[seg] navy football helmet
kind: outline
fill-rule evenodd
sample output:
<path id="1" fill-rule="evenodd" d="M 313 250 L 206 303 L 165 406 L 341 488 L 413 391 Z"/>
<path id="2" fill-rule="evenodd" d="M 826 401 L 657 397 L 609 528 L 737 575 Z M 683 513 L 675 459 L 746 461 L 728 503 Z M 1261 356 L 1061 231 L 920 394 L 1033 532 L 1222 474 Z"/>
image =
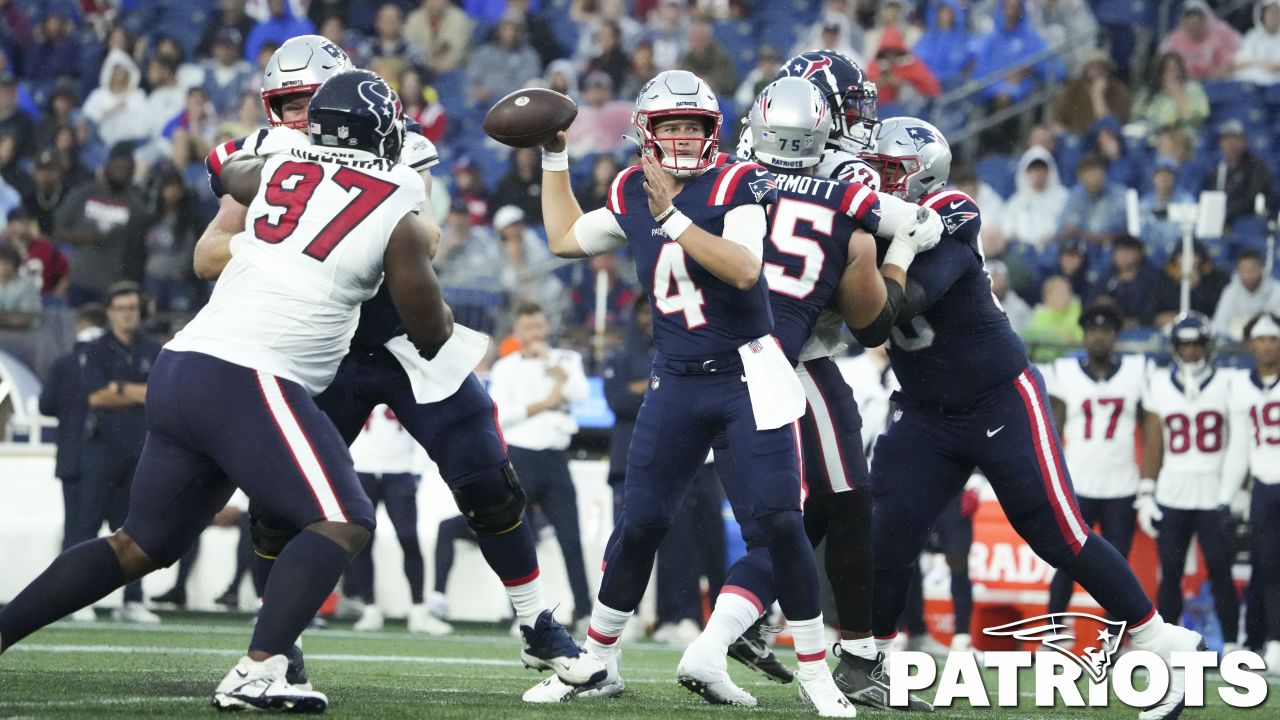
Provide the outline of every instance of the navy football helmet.
<path id="1" fill-rule="evenodd" d="M 1201 313 L 1193 311 L 1178 316 L 1169 330 L 1168 339 L 1170 343 L 1174 363 L 1195 375 L 1200 375 L 1212 364 L 1216 347 L 1216 338 L 1210 320 Z M 1204 349 L 1203 359 L 1191 362 L 1184 360 L 1179 352 L 1179 348 L 1184 345 L 1201 345 Z"/>
<path id="2" fill-rule="evenodd" d="M 404 127 L 400 98 L 383 79 L 375 73 L 365 70 L 349 70 L 327 79 L 314 94 L 308 107 L 308 130 L 313 145 L 340 149 L 365 151 L 394 162 L 398 162 L 404 142 Z"/>
<path id="3" fill-rule="evenodd" d="M 820 50 L 803 53 L 791 58 L 781 66 L 774 80 L 786 77 L 800 77 L 808 80 L 819 88 L 830 106 L 833 122 L 829 145 L 853 154 L 870 148 L 877 120 L 878 90 L 860 66 L 846 55 L 832 50 Z"/>

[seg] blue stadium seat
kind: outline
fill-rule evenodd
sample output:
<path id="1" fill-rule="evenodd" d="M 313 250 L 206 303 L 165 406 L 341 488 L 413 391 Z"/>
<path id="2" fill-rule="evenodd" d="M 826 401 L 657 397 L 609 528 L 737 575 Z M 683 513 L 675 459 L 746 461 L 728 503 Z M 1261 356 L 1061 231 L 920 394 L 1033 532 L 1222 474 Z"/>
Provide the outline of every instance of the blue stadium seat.
<path id="1" fill-rule="evenodd" d="M 736 72 L 740 81 L 755 67 L 757 48 L 754 29 L 750 22 L 745 20 L 737 21 L 725 20 L 713 23 L 712 27 L 714 38 L 727 49 L 733 58 Z"/>
<path id="2" fill-rule="evenodd" d="M 1007 155 L 991 154 L 978 159 L 975 165 L 975 170 L 981 179 L 987 183 L 1003 197 L 1007 198 L 1013 194 L 1015 187 L 1016 158 Z"/>

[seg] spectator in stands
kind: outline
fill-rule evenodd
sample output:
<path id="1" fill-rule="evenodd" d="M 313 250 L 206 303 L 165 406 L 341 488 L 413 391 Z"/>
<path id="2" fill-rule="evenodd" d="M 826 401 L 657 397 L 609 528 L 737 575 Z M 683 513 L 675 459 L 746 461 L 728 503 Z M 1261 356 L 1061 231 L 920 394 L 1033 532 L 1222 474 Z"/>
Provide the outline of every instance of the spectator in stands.
<path id="1" fill-rule="evenodd" d="M 35 324 L 42 307 L 39 289 L 30 279 L 20 272 L 23 260 L 19 251 L 9 244 L 0 244 L 0 329 L 27 329 Z"/>
<path id="2" fill-rule="evenodd" d="M 974 39 L 967 26 L 967 9 L 957 0 L 940 0 L 940 2 L 926 4 L 924 18 L 926 29 L 913 46 L 913 51 L 931 70 L 945 89 L 951 89 L 958 86 L 963 82 L 972 66 L 969 49 Z"/>
<path id="3" fill-rule="evenodd" d="M 583 81 L 583 96 L 584 104 L 580 105 L 569 149 L 572 158 L 579 159 L 594 153 L 616 154 L 628 147 L 634 147 L 623 136 L 630 128 L 633 103 L 614 98 L 614 86 L 610 76 L 598 71 L 592 71 Z"/>
<path id="4" fill-rule="evenodd" d="M 62 80 L 55 84 L 48 97 L 44 114 L 36 128 L 34 141 L 36 149 L 34 155 L 53 146 L 56 129 L 64 125 L 76 128 L 77 133 L 87 137 L 90 131 L 86 124 L 80 105 L 80 97 L 74 81 Z"/>
<path id="5" fill-rule="evenodd" d="M 1084 300 L 1095 297 L 1100 272 L 1091 264 L 1086 241 L 1074 238 L 1070 238 L 1054 244 L 1058 249 L 1054 272 L 1068 279 L 1071 283 L 1073 293 Z M 1023 298 L 1038 296 L 1038 286 L 1034 294 L 1015 284 L 1015 288 Z"/>
<path id="6" fill-rule="evenodd" d="M 186 186 L 182 176 L 174 167 L 159 166 L 153 181 L 156 192 L 155 210 L 148 222 L 149 226 L 145 232 L 146 256 L 144 288 L 160 313 L 193 313 L 202 303 L 201 286 L 195 278 L 192 263 L 195 244 L 205 220 L 197 214 L 196 198 Z"/>
<path id="7" fill-rule="evenodd" d="M 563 284 L 551 271 L 555 261 L 543 240 L 527 225 L 525 212 L 515 205 L 505 205 L 495 213 L 493 225 L 502 247 L 504 260 L 500 270 L 502 285 L 514 302 L 534 302 L 546 308 L 556 327 L 564 316 L 562 311 L 568 306 Z"/>
<path id="8" fill-rule="evenodd" d="M 505 15 L 496 28 L 493 41 L 482 45 L 472 53 L 467 69 L 467 87 L 472 102 L 485 106 L 521 87 L 530 79 L 541 75 L 542 67 L 537 54 L 525 41 L 523 20 L 519 15 Z"/>
<path id="9" fill-rule="evenodd" d="M 103 306 L 98 303 L 86 303 L 77 309 L 75 323 L 75 345 L 71 352 L 56 359 L 49 369 L 39 397 L 39 410 L 42 415 L 58 419 L 54 437 L 56 446 L 55 475 L 61 482 L 64 505 L 64 517 L 62 550 L 69 548 L 75 541 L 81 525 L 80 512 L 82 489 L 80 484 L 81 462 L 81 449 L 85 434 L 88 411 L 87 395 L 82 386 L 82 368 L 87 362 L 87 346 L 105 333 L 106 317 Z M 86 608 L 89 613 L 79 612 L 72 616 L 75 620 L 94 619 L 92 608 Z"/>
<path id="10" fill-rule="evenodd" d="M 151 124 L 147 134 L 153 137 L 159 136 L 170 122 L 184 109 L 186 102 L 186 91 L 177 83 L 176 66 L 172 60 L 164 56 L 154 56 L 147 66 L 147 84 L 150 88 L 143 110 Z"/>
<path id="11" fill-rule="evenodd" d="M 567 95 L 576 100 L 581 96 L 578 68 L 573 61 L 566 59 L 559 59 L 549 63 L 542 79 L 548 89 Z"/>
<path id="12" fill-rule="evenodd" d="M 260 51 L 264 44 L 270 43 L 278 47 L 286 41 L 299 35 L 315 34 L 315 27 L 307 17 L 293 18 L 288 0 L 267 0 L 269 17 L 255 25 L 248 33 L 245 40 L 245 59 L 252 63 L 258 60 Z"/>
<path id="13" fill-rule="evenodd" d="M 1280 313 L 1280 284 L 1273 278 L 1266 276 L 1264 259 L 1261 253 L 1251 248 L 1244 248 L 1236 254 L 1235 273 L 1219 298 L 1213 317 L 1215 327 L 1218 332 L 1237 340 L 1243 340 L 1243 327 L 1249 319 L 1262 312 Z"/>
<path id="14" fill-rule="evenodd" d="M 732 56 L 713 36 L 710 25 L 704 22 L 694 22 L 689 28 L 687 39 L 687 50 L 678 63 L 679 68 L 693 73 L 705 81 L 718 96 L 732 95 L 736 86 L 736 71 Z"/>
<path id="15" fill-rule="evenodd" d="M 637 97 L 642 86 L 660 72 L 655 63 L 654 45 L 647 40 L 642 40 L 637 46 L 631 57 L 631 62 L 619 95 L 624 98 L 632 98 Z"/>
<path id="16" fill-rule="evenodd" d="M 170 121 L 162 132 L 162 136 L 168 138 L 171 146 L 170 157 L 175 166 L 182 168 L 202 163 L 215 146 L 216 138 L 217 112 L 202 85 L 187 89 L 185 104 L 182 112 Z"/>
<path id="17" fill-rule="evenodd" d="M 1016 292 L 1012 292 L 1011 288 L 1008 268 L 1004 262 L 997 260 L 988 260 L 986 267 L 991 280 L 993 294 L 998 300 L 1007 317 L 1015 333 L 1021 334 L 1027 328 L 1031 321 L 1033 313 L 1032 309 Z"/>
<path id="18" fill-rule="evenodd" d="M 586 212 L 605 206 L 611 185 L 621 169 L 615 155 L 601 154 L 596 157 L 592 167 L 591 183 L 580 183 L 575 189 L 575 195 L 580 207 Z"/>
<path id="19" fill-rule="evenodd" d="M 254 77 L 254 69 L 243 58 L 241 49 L 242 39 L 236 28 L 225 28 L 215 36 L 212 49 L 212 56 L 204 61 L 205 75 L 203 87 L 218 114 L 224 116 L 236 111 L 241 94 L 247 90 Z"/>
<path id="20" fill-rule="evenodd" d="M 657 72 L 675 68 L 685 47 L 689 18 L 685 0 L 660 0 L 657 9 L 648 16 L 646 38 L 651 46 L 653 65 Z M 645 78 L 652 78 L 652 73 Z"/>
<path id="21" fill-rule="evenodd" d="M 981 178 L 973 168 L 963 165 L 953 164 L 950 185 L 972 197 L 982 210 L 982 224 L 981 235 L 984 242 L 990 237 L 1004 239 L 1004 234 L 1005 201 L 999 192 Z"/>
<path id="22" fill-rule="evenodd" d="M 589 272 L 583 273 L 581 280 L 572 291 L 572 323 L 579 327 L 590 330 L 595 327 L 597 316 L 597 276 L 603 272 L 608 279 L 608 290 L 605 300 L 605 328 L 615 328 L 622 325 L 636 295 L 636 291 L 633 283 L 622 277 L 619 257 L 615 252 L 592 256 L 588 264 Z"/>
<path id="23" fill-rule="evenodd" d="M 1235 56 L 1233 66 L 1235 79 L 1262 85 L 1280 84 L 1280 0 L 1259 0 L 1254 9 L 1254 26 L 1245 35 Z"/>
<path id="24" fill-rule="evenodd" d="M 488 229 L 474 225 L 466 203 L 459 200 L 451 205 L 442 228 L 440 245 L 433 262 L 444 283 L 448 285 L 468 284 L 479 281 L 491 283 L 504 263 L 504 255 L 496 239 Z"/>
<path id="25" fill-rule="evenodd" d="M 1145 258 L 1145 248 L 1140 240 L 1128 235 L 1120 235 L 1112 244 L 1110 273 L 1098 284 L 1098 295 L 1110 297 L 1124 318 L 1126 330 L 1149 322 L 1147 310 L 1150 297 L 1160 279 L 1160 272 Z"/>
<path id="26" fill-rule="evenodd" d="M 875 25 L 866 31 L 860 43 L 855 43 L 855 48 L 860 50 L 864 57 L 871 58 L 877 57 L 884 44 L 884 36 L 892 29 L 897 31 L 902 46 L 909 48 L 917 43 L 922 33 L 920 27 L 910 24 L 909 9 L 903 0 L 889 0 L 879 4 L 879 16 Z"/>
<path id="27" fill-rule="evenodd" d="M 631 64 L 630 58 L 621 45 L 621 37 L 618 25 L 608 20 L 600 24 L 595 33 L 595 48 L 585 66 L 586 74 L 603 73 L 608 77 L 616 88 L 622 83 Z"/>
<path id="28" fill-rule="evenodd" d="M 82 371 L 82 387 L 89 409 L 81 458 L 81 523 L 74 542 L 82 542 L 96 537 L 105 519 L 112 532 L 119 528 L 127 517 L 130 488 L 146 435 L 145 401 L 149 372 L 160 352 L 161 346 L 141 331 L 143 299 L 138 285 L 125 281 L 113 283 L 104 294 L 109 331 L 88 345 Z M 161 620 L 144 607 L 141 582 L 136 581 L 124 587 L 124 605 L 117 613 L 117 618 L 124 622 L 154 624 Z"/>
<path id="29" fill-rule="evenodd" d="M 9 70 L 0 70 L 0 133 L 15 136 L 17 157 L 24 157 L 33 151 L 33 142 L 35 135 L 35 124 L 30 115 L 19 106 L 17 80 Z"/>
<path id="30" fill-rule="evenodd" d="M 569 404 L 585 401 L 590 393 L 581 356 L 573 351 L 550 347 L 547 341 L 548 329 L 547 316 L 537 304 L 521 303 L 516 307 L 513 334 L 520 345 L 519 350 L 497 361 L 491 371 L 490 393 L 494 398 L 510 458 L 532 505 L 538 505 L 555 530 L 564 560 L 574 601 L 574 621 L 590 615 L 591 599 L 587 583 L 581 543 L 575 487 L 569 472 L 567 449 L 578 427 L 569 410 Z"/>
<path id="31" fill-rule="evenodd" d="M 980 244 L 983 255 L 988 263 L 998 261 L 1002 263 L 1010 286 L 1016 294 L 1038 296 L 1041 279 L 1038 268 L 1028 262 L 1029 258 L 1018 252 L 1010 252 L 1011 242 L 1001 231 L 991 232 L 984 225 L 980 234 Z"/>
<path id="32" fill-rule="evenodd" d="M 777 49 L 770 45 L 761 45 L 757 58 L 757 64 L 740 83 L 733 97 L 735 106 L 743 110 L 750 108 L 755 99 L 766 86 L 771 83 L 779 68 L 780 58 Z"/>
<path id="33" fill-rule="evenodd" d="M 49 87 L 56 81 L 63 78 L 76 79 L 80 73 L 80 47 L 75 27 L 66 10 L 55 6 L 48 9 L 34 31 L 32 40 L 27 47 L 23 63 L 24 80 Z"/>
<path id="34" fill-rule="evenodd" d="M 172 37 L 162 35 L 155 38 L 153 57 L 162 57 L 170 61 L 175 69 L 175 75 L 179 86 L 183 91 L 203 83 L 204 72 L 198 63 L 185 61 L 185 52 L 182 45 Z"/>
<path id="35" fill-rule="evenodd" d="M 197 55 L 201 57 L 207 56 L 213 52 L 213 47 L 219 35 L 225 30 L 236 30 L 242 40 L 248 36 L 255 26 L 255 21 L 245 13 L 245 2 L 241 0 L 221 0 L 219 7 L 215 10 L 210 18 L 198 45 Z M 252 64 L 255 58 L 246 54 L 245 59 Z M 312 3 L 312 9 L 317 8 L 321 3 Z"/>
<path id="36" fill-rule="evenodd" d="M 827 49 L 845 54 L 860 64 L 864 61 L 863 51 L 865 44 L 862 28 L 849 19 L 845 0 L 828 0 L 824 6 L 823 12 L 791 49 L 789 55 L 793 56 L 819 49 Z"/>
<path id="37" fill-rule="evenodd" d="M 1070 192 L 1061 184 L 1055 160 L 1050 152 L 1038 146 L 1034 146 L 1025 151 L 1019 161 L 1015 181 L 1016 190 L 1004 206 L 1004 219 L 1003 230 L 1009 237 L 1041 249 L 1058 234 L 1058 219 L 1066 205 Z"/>
<path id="38" fill-rule="evenodd" d="M 1082 339 L 1082 331 L 1079 325 L 1082 301 L 1073 294 L 1069 279 L 1054 274 L 1043 282 L 1041 302 L 1034 309 L 1030 321 L 1021 334 L 1028 345 L 1041 344 L 1062 346 L 1067 345 L 1078 345 Z M 1041 350 L 1031 347 L 1032 358 L 1039 362 L 1062 354 L 1062 347 Z"/>
<path id="39" fill-rule="evenodd" d="M 363 48 L 365 38 L 360 33 L 347 29 L 344 18 L 338 15 L 332 15 L 323 20 L 318 29 L 318 34 L 336 45 L 346 53 L 351 62 L 359 66 L 363 64 L 363 59 L 360 54 Z"/>
<path id="40" fill-rule="evenodd" d="M 1165 254 L 1172 251 L 1182 240 L 1182 231 L 1180 226 L 1169 220 L 1168 211 L 1170 203 L 1196 202 L 1194 197 L 1178 189 L 1176 185 L 1176 166 L 1169 161 L 1161 159 L 1156 162 L 1151 173 L 1151 190 L 1143 194 L 1140 200 L 1141 228 L 1141 239 L 1148 248 L 1158 250 Z"/>
<path id="41" fill-rule="evenodd" d="M 1040 35 L 1044 37 L 1050 47 L 1067 50 L 1069 58 L 1068 62 L 1072 68 L 1080 68 L 1089 62 L 1097 47 L 1098 25 L 1087 0 L 1041 0 L 1028 6 L 1028 11 L 1032 24 Z"/>
<path id="42" fill-rule="evenodd" d="M 1263 194 L 1268 208 L 1275 208 L 1275 196 L 1271 174 L 1264 162 L 1248 149 L 1248 141 L 1243 124 L 1235 119 L 1223 122 L 1218 131 L 1218 142 L 1222 157 L 1218 164 L 1206 172 L 1201 186 L 1202 190 L 1218 190 L 1226 192 L 1226 220 L 1228 227 L 1236 220 L 1254 213 L 1256 195 Z"/>
<path id="43" fill-rule="evenodd" d="M 1115 117 L 1105 116 L 1097 121 L 1090 129 L 1086 144 L 1088 151 L 1097 154 L 1103 158 L 1107 167 L 1107 181 L 1123 188 L 1137 188 L 1146 180 L 1142 176 L 1142 159 L 1129 153 L 1120 123 Z"/>
<path id="44" fill-rule="evenodd" d="M 36 221 L 38 230 L 42 233 L 47 234 L 52 232 L 54 211 L 69 189 L 56 151 L 49 149 L 41 152 L 37 157 L 26 193 L 23 198 L 23 206 L 31 212 Z"/>
<path id="45" fill-rule="evenodd" d="M 404 17 L 402 9 L 394 3 L 388 3 L 381 6 L 377 12 L 374 35 L 361 45 L 359 52 L 361 63 L 374 69 L 385 78 L 393 79 L 398 78 L 407 67 L 421 65 L 423 61 L 423 52 L 421 48 L 406 38 L 404 30 Z"/>
<path id="46" fill-rule="evenodd" d="M 484 226 L 489 225 L 490 211 L 490 194 L 478 169 L 465 156 L 453 165 L 454 180 L 453 197 L 464 204 L 467 208 L 473 225 Z"/>
<path id="47" fill-rule="evenodd" d="M 635 421 L 649 385 L 654 349 L 652 338 L 652 311 L 646 296 L 642 292 L 633 299 L 631 307 L 631 321 L 626 328 L 622 345 L 607 358 L 603 373 L 606 402 L 615 415 L 615 423 L 609 438 L 609 460 L 608 483 L 613 491 L 613 515 L 615 524 L 621 521 L 623 504 L 623 483 L 626 473 L 628 450 L 635 427 Z"/>
<path id="48" fill-rule="evenodd" d="M 905 103 L 909 107 L 920 107 L 925 99 L 937 96 L 942 90 L 937 79 L 926 64 L 910 52 L 901 32 L 895 24 L 886 27 L 880 37 L 874 61 L 867 68 L 869 78 L 878 85 L 880 103 Z"/>
<path id="49" fill-rule="evenodd" d="M 138 140 L 147 136 L 154 124 L 149 116 L 146 96 L 140 88 L 140 71 L 132 59 L 124 50 L 113 49 L 108 54 L 99 73 L 99 86 L 89 94 L 83 109 L 84 116 L 96 124 L 98 138 L 105 144 L 109 146 L 126 141 Z"/>
<path id="50" fill-rule="evenodd" d="M 1165 163 L 1173 167 L 1176 175 L 1175 186 L 1179 192 L 1190 194 L 1198 191 L 1202 180 L 1201 169 L 1191 162 L 1194 151 L 1194 140 L 1185 129 L 1171 127 L 1159 132 L 1155 139 L 1155 154 L 1152 160 L 1153 166 Z"/>
<path id="51" fill-rule="evenodd" d="M 41 232 L 36 217 L 24 207 L 20 207 L 9 215 L 4 235 L 10 245 L 18 251 L 22 258 L 21 272 L 37 287 L 42 297 L 60 297 L 65 295 L 68 287 L 70 266 L 68 257 L 50 238 Z"/>
<path id="52" fill-rule="evenodd" d="M 1173 127 L 1182 128 L 1194 133 L 1200 129 L 1208 118 L 1210 110 L 1207 97 L 1200 83 L 1188 76 L 1185 62 L 1181 56 L 1174 53 L 1165 53 L 1158 58 L 1150 82 L 1135 102 L 1135 116 L 1157 130 Z"/>
<path id="53" fill-rule="evenodd" d="M 1123 189 L 1108 181 L 1106 161 L 1100 156 L 1091 153 L 1080 160 L 1077 166 L 1077 186 L 1071 190 L 1059 221 L 1060 225 L 1059 238 L 1078 237 L 1099 245 L 1107 245 L 1126 229 L 1125 202 Z"/>
<path id="54" fill-rule="evenodd" d="M 578 27 L 578 46 L 574 52 L 574 57 L 581 61 L 588 59 L 594 54 L 595 31 L 606 22 L 613 22 L 619 32 L 622 48 L 628 51 L 633 50 L 645 30 L 641 24 L 626 14 L 626 3 L 622 0 L 572 0 L 569 11 L 569 17 Z"/>
<path id="55" fill-rule="evenodd" d="M 1220 79 L 1229 76 L 1234 65 L 1233 61 L 1240 42 L 1239 34 L 1229 25 L 1216 17 L 1211 7 L 1203 0 L 1187 0 L 1182 6 L 1179 24 L 1162 42 L 1159 49 L 1161 53 L 1174 53 L 1183 59 L 1189 76 L 1198 80 L 1209 79 Z"/>
<path id="56" fill-rule="evenodd" d="M 995 10 L 995 29 L 975 40 L 973 54 L 975 61 L 973 76 L 978 79 L 1001 74 L 1003 79 L 984 88 L 980 94 L 989 111 L 995 112 L 1008 107 L 1024 99 L 1051 73 L 1057 73 L 1061 70 L 1047 61 L 1028 67 L 1013 69 L 1046 50 L 1048 46 L 1028 21 L 1023 0 L 1002 0 Z M 1017 117 L 990 128 L 982 137 L 988 148 L 996 150 L 1013 150 Z"/>
<path id="57" fill-rule="evenodd" d="M 531 148 L 520 148 L 513 151 L 511 167 L 507 174 L 501 179 L 494 193 L 494 198 L 500 198 L 503 202 L 520 208 L 532 224 L 542 224 L 541 187 L 541 162 L 538 150 Z"/>
<path id="58" fill-rule="evenodd" d="M 1190 286 L 1190 309 L 1212 318 L 1220 298 L 1229 281 L 1227 274 L 1218 268 L 1208 256 L 1205 247 L 1198 241 L 1193 246 L 1193 260 L 1189 282 Z M 1180 313 L 1182 262 L 1182 249 L 1180 245 L 1171 255 L 1149 298 L 1146 324 L 1164 328 Z"/>
<path id="59" fill-rule="evenodd" d="M 240 97 L 235 115 L 221 123 L 217 129 L 217 140 L 222 141 L 234 138 L 242 137 L 265 125 L 266 121 L 260 92 L 255 91 L 243 93 Z"/>
<path id="60" fill-rule="evenodd" d="M 422 129 L 422 135 L 438 145 L 443 139 L 448 125 L 447 112 L 440 100 L 436 88 L 424 86 L 420 72 L 413 68 L 407 68 L 400 77 L 398 89 L 403 105 L 404 114 L 418 122 Z"/>
<path id="61" fill-rule="evenodd" d="M 55 211 L 54 224 L 55 236 L 76 246 L 72 264 L 72 278 L 67 300 L 74 306 L 103 296 L 109 286 L 122 278 L 138 282 L 142 281 L 145 250 L 144 233 L 148 215 L 144 199 L 132 181 L 135 167 L 131 145 L 122 143 L 113 146 L 98 179 L 73 189 Z"/>
<path id="62" fill-rule="evenodd" d="M 0 230 L 4 230 L 9 216 L 13 211 L 23 206 L 23 198 L 20 192 L 1 177 L 0 178 Z"/>
<path id="63" fill-rule="evenodd" d="M 555 31 L 544 17 L 542 13 L 531 10 L 531 0 L 506 0 L 506 13 L 522 17 L 525 27 L 525 35 L 529 44 L 537 54 L 543 67 L 554 60 L 570 54 L 561 46 Z"/>
<path id="64" fill-rule="evenodd" d="M 19 153 L 18 138 L 15 134 L 0 131 L 0 179 L 17 192 L 22 197 L 30 197 L 33 190 L 33 182 L 31 176 L 24 171 L 22 159 Z"/>
<path id="65" fill-rule="evenodd" d="M 1110 56 L 1103 50 L 1094 50 L 1089 53 L 1079 73 L 1062 84 L 1054 98 L 1050 112 L 1050 117 L 1059 130 L 1083 136 L 1099 119 L 1112 116 L 1122 124 L 1129 122 L 1132 103 L 1131 93 L 1125 81 L 1117 76 Z"/>

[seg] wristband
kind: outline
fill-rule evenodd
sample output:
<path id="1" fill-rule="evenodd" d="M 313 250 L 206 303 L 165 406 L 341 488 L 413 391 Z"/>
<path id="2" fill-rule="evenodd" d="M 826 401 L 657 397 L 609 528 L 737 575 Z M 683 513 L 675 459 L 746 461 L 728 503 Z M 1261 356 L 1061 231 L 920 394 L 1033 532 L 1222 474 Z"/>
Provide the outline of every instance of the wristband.
<path id="1" fill-rule="evenodd" d="M 677 209 L 666 221 L 662 223 L 662 230 L 673 240 L 677 239 L 694 223 L 689 218 Z"/>
<path id="2" fill-rule="evenodd" d="M 677 208 L 673 204 L 653 218 L 660 226 L 677 211 Z"/>
<path id="3" fill-rule="evenodd" d="M 882 265 L 894 265 L 901 268 L 906 271 L 914 259 L 916 252 L 907 242 L 901 240 L 895 239 L 891 243 L 886 253 Z"/>
<path id="4" fill-rule="evenodd" d="M 568 171 L 569 167 L 567 150 L 559 151 L 550 151 L 544 148 L 542 151 L 542 170 L 551 172 Z"/>

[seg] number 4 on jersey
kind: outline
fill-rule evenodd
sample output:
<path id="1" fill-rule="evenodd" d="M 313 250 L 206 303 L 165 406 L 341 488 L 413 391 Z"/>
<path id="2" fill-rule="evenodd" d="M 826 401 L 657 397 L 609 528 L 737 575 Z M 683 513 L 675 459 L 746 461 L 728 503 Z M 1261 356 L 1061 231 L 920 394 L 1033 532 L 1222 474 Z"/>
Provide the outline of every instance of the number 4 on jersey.
<path id="1" fill-rule="evenodd" d="M 681 313 L 688 329 L 694 329 L 707 323 L 703 308 L 705 301 L 702 292 L 691 279 L 688 272 L 684 250 L 678 243 L 672 241 L 664 244 L 659 253 L 655 268 L 654 289 L 655 305 L 665 315 Z"/>

